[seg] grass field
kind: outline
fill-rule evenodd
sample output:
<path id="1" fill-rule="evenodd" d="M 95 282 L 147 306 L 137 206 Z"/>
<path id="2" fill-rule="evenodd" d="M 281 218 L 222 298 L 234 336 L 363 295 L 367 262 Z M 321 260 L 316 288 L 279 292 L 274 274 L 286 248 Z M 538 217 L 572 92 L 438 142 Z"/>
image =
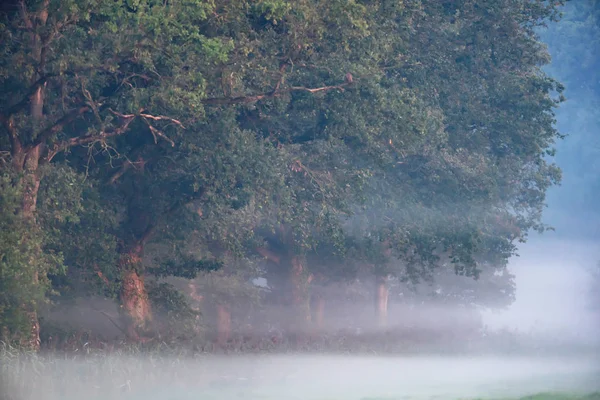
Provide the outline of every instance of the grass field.
<path id="1" fill-rule="evenodd" d="M 241 399 L 274 400 L 382 400 L 456 399 L 600 400 L 600 364 L 593 358 L 490 356 L 393 356 L 262 355 L 248 356 L 230 356 L 138 353 L 106 353 L 89 351 L 40 355 L 17 354 L 6 349 L 0 355 L 0 400 L 109 400 L 132 399 L 157 400 L 218 400 Z"/>
<path id="2" fill-rule="evenodd" d="M 564 393 L 540 393 L 528 396 L 518 398 L 518 400 L 600 400 L 600 392 L 595 392 L 588 394 L 580 395 Z M 496 399 L 499 400 L 514 400 L 509 398 L 507 399 Z M 472 399 L 474 400 L 478 400 L 480 399 Z M 371 400 L 376 400 L 374 399 L 368 399 Z M 513 399 L 517 400 L 517 398 Z M 486 399 L 481 399 L 482 400 Z"/>

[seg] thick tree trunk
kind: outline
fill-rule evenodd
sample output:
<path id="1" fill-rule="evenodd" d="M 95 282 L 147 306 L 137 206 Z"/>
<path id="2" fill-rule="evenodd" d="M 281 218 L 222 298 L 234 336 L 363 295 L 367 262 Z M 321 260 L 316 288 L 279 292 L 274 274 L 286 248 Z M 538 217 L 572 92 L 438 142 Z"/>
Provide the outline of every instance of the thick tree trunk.
<path id="1" fill-rule="evenodd" d="M 23 160 L 23 173 L 22 182 L 23 194 L 22 213 L 23 217 L 32 222 L 36 221 L 35 213 L 37 208 L 37 200 L 41 179 L 39 171 L 40 150 L 40 146 L 36 146 L 30 150 L 27 154 L 19 157 Z"/>
<path id="2" fill-rule="evenodd" d="M 19 212 L 29 230 L 24 235 L 23 240 L 29 256 L 29 266 L 33 267 L 32 275 L 24 277 L 35 291 L 40 284 L 40 278 L 45 279 L 45 270 L 37 269 L 42 266 L 43 250 L 38 236 L 40 228 L 36 220 L 37 199 L 42 176 L 39 164 L 45 149 L 42 143 L 27 148 L 22 140 L 29 135 L 23 135 L 15 125 L 13 115 L 6 115 L 1 118 L 8 132 L 11 146 L 11 159 L 15 172 L 22 174 L 20 183 L 23 191 L 21 208 Z M 49 44 L 49 40 L 42 36 L 41 32 L 47 33 L 45 27 L 47 22 L 50 0 L 43 0 L 39 6 L 37 12 L 30 12 L 27 8 L 26 2 L 22 1 L 18 3 L 23 28 L 29 31 L 31 51 L 30 55 L 36 72 L 31 77 L 32 86 L 46 73 L 45 68 Z M 40 327 L 37 311 L 37 298 L 21 304 L 22 311 L 27 317 L 29 326 L 26 332 L 20 332 L 18 339 L 20 345 L 35 351 L 40 348 Z M 45 85 L 39 85 L 29 99 L 29 116 L 34 122 L 34 128 L 41 124 L 43 118 L 45 91 Z"/>
<path id="3" fill-rule="evenodd" d="M 377 276 L 376 279 L 376 308 L 377 322 L 380 327 L 385 327 L 387 324 L 388 306 L 388 302 L 389 292 L 387 284 L 385 277 Z"/>
<path id="4" fill-rule="evenodd" d="M 229 341 L 231 337 L 231 313 L 230 308 L 227 304 L 218 303 L 216 307 L 217 309 L 217 344 L 222 347 L 225 347 Z"/>
<path id="5" fill-rule="evenodd" d="M 37 200 L 41 178 L 39 170 L 40 146 L 32 148 L 26 155 L 22 150 L 13 160 L 13 162 L 20 162 L 22 165 L 17 165 L 18 169 L 22 171 L 21 186 L 23 191 L 21 208 L 20 212 L 28 227 L 29 231 L 23 239 L 25 243 L 29 242 L 34 244 L 29 250 L 30 265 L 39 265 L 39 260 L 42 256 L 42 249 L 35 239 L 31 240 L 35 233 L 39 228 L 37 224 L 36 217 Z M 28 324 L 28 329 L 20 335 L 19 345 L 23 347 L 35 351 L 39 350 L 40 346 L 40 326 L 37 311 L 37 305 L 34 300 L 26 304 L 23 304 L 23 312 L 27 316 Z M 39 271 L 35 270 L 30 278 L 34 287 L 39 285 Z"/>
<path id="6" fill-rule="evenodd" d="M 142 253 L 143 247 L 138 244 L 122 255 L 119 261 L 119 266 L 122 276 L 122 286 L 120 296 L 126 324 L 126 332 L 130 339 L 138 341 L 143 333 L 147 330 L 152 319 L 151 308 L 143 277 L 140 273 L 142 264 Z"/>
<path id="7" fill-rule="evenodd" d="M 42 149 L 40 144 L 26 151 L 23 147 L 20 137 L 12 138 L 12 160 L 18 171 L 24 172 L 22 178 L 23 198 L 21 214 L 30 227 L 30 233 L 39 229 L 36 219 L 37 200 L 41 179 L 39 164 Z M 35 351 L 39 350 L 40 344 L 40 327 L 36 304 L 35 300 L 23 305 L 23 310 L 27 316 L 29 327 L 28 332 L 20 338 L 22 346 Z M 30 113 L 32 118 L 38 122 L 43 118 L 44 94 L 44 86 L 39 86 L 30 99 Z M 32 54 L 38 65 L 38 71 L 43 71 L 45 67 L 45 50 L 42 45 L 42 40 L 39 34 L 31 33 Z M 49 0 L 44 0 L 41 8 L 36 17 L 36 23 L 41 27 L 45 26 L 48 16 Z M 42 249 L 34 239 L 35 246 L 30 251 L 30 265 L 39 265 L 39 259 L 42 255 Z M 24 4 L 21 9 L 27 28 L 33 28 L 31 17 L 26 11 Z M 39 271 L 35 270 L 30 278 L 34 287 L 39 285 Z M 38 73 L 32 79 L 32 83 L 39 79 Z M 24 242 L 29 241 L 26 236 Z M 12 121 L 8 123 L 12 125 Z"/>

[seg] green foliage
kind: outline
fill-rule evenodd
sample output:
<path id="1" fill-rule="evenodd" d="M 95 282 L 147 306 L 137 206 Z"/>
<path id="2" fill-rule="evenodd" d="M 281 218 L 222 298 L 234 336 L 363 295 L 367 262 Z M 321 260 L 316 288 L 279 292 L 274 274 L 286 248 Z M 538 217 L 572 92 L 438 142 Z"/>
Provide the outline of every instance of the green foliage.
<path id="1" fill-rule="evenodd" d="M 38 249 L 44 242 L 45 234 L 29 221 L 23 218 L 18 212 L 21 205 L 22 193 L 18 178 L 8 170 L 3 170 L 0 176 L 0 327 L 2 340 L 8 343 L 18 342 L 23 333 L 28 331 L 30 324 L 29 316 L 27 310 L 36 309 L 44 301 L 49 289 L 49 283 L 46 277 L 46 273 L 56 273 L 62 267 L 60 255 L 53 252 L 39 253 Z"/>
<path id="2" fill-rule="evenodd" d="M 171 285 L 166 283 L 148 282 L 148 295 L 152 305 L 155 315 L 155 321 L 158 320 L 157 330 L 166 338 L 175 338 L 179 336 L 185 335 L 193 337 L 198 325 L 198 320 L 201 316 L 199 312 L 191 308 L 183 294 Z"/>
<path id="3" fill-rule="evenodd" d="M 115 283 L 120 274 L 117 268 L 118 251 L 115 234 L 118 218 L 117 212 L 114 207 L 102 202 L 99 191 L 99 183 L 87 178 L 82 174 L 63 164 L 54 164 L 46 173 L 38 194 L 38 220 L 44 228 L 48 239 L 45 244 L 45 250 L 63 254 L 65 271 L 51 276 L 53 285 L 63 298 L 81 295 L 100 294 L 115 297 L 118 287 Z"/>
<path id="4" fill-rule="evenodd" d="M 276 1 L 259 1 L 254 4 L 252 8 L 252 12 L 258 16 L 263 17 L 268 21 L 276 25 L 278 20 L 280 20 L 291 10 L 291 5 L 287 1 L 280 0 Z"/>
<path id="5" fill-rule="evenodd" d="M 216 271 L 222 267 L 222 261 L 208 259 L 206 260 L 197 260 L 192 257 L 184 257 L 180 260 L 175 260 L 171 257 L 158 267 L 152 267 L 147 269 L 147 272 L 158 277 L 165 277 L 172 276 L 193 279 L 201 272 L 208 271 Z"/>
<path id="6" fill-rule="evenodd" d="M 52 276 L 54 286 L 63 296 L 97 292 L 115 296 L 123 272 L 119 257 L 150 244 L 160 253 L 145 271 L 160 276 L 194 277 L 201 271 L 220 269 L 203 275 L 220 302 L 255 296 L 246 281 L 257 272 L 250 261 L 257 247 L 276 242 L 285 257 L 300 256 L 309 261 L 303 273 L 319 275 L 322 282 L 350 279 L 361 270 L 414 282 L 435 277 L 438 270 L 476 278 L 483 276 L 503 287 L 509 299 L 513 281 L 489 279 L 491 272 L 504 267 L 518 240 L 525 240 L 530 229 L 545 230 L 541 217 L 547 189 L 559 182 L 560 172 L 549 160 L 556 139 L 561 137 L 554 125 L 554 110 L 562 100 L 563 87 L 540 70 L 550 59 L 535 32 L 541 24 L 556 17 L 558 3 L 504 0 L 495 2 L 422 0 L 417 2 L 369 1 L 205 1 L 69 1 L 23 2 L 21 12 L 4 14 L 0 34 L 0 108 L 4 125 L 0 148 L 23 172 L 32 167 L 40 183 L 36 226 L 44 255 L 63 254 L 66 274 Z M 32 119 L 28 97 L 39 88 L 44 93 L 43 112 Z M 29 148 L 41 151 L 35 168 L 25 164 Z M 49 13 L 46 23 L 29 24 L 43 12 Z M 5 200 L 19 209 L 17 191 Z M 226 268 L 229 257 L 237 260 L 236 268 Z M 5 236 L 6 247 L 20 236 Z"/>

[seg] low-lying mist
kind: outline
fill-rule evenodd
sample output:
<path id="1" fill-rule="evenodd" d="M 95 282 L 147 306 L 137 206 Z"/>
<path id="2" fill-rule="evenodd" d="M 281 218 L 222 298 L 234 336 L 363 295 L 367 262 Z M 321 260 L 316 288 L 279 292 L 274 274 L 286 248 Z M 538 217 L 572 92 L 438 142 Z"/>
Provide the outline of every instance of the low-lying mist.
<path id="1" fill-rule="evenodd" d="M 249 307 L 242 301 L 231 302 L 227 342 L 219 343 L 219 317 L 209 296 L 213 288 L 199 279 L 192 283 L 202 286 L 205 298 L 196 336 L 177 336 L 186 323 L 159 309 L 154 310 L 155 322 L 172 335 L 168 338 L 159 334 L 146 344 L 130 345 L 120 324 L 118 303 L 108 298 L 83 297 L 71 302 L 58 303 L 45 314 L 46 332 L 52 326 L 80 334 L 76 337 L 67 338 L 52 349 L 59 335 L 45 337 L 46 351 L 36 355 L 22 355 L 5 346 L 0 356 L 3 400 L 78 399 L 264 399 L 323 399 L 502 398 L 523 396 L 543 392 L 589 393 L 600 390 L 600 343 L 593 327 L 596 314 L 587 311 L 582 299 L 584 290 L 591 282 L 581 271 L 581 266 L 595 257 L 546 243 L 525 250 L 521 258 L 512 260 L 508 270 L 487 276 L 483 282 L 452 274 L 438 275 L 436 280 L 415 286 L 389 281 L 389 299 L 383 324 L 377 312 L 374 283 L 365 280 L 313 289 L 322 303 L 312 305 L 312 320 L 301 330 L 294 330 L 293 308 L 262 293 L 263 301 L 258 308 Z M 483 299 L 489 303 L 507 297 L 501 290 L 512 288 L 511 273 L 517 276 L 516 301 L 502 312 L 492 312 L 471 301 Z M 168 282 L 182 293 L 187 293 L 191 280 L 172 280 Z M 561 258 L 552 250 L 565 255 Z"/>
<path id="2" fill-rule="evenodd" d="M 420 356 L 320 356 L 298 355 L 213 356 L 203 355 L 197 357 L 146 355 L 97 355 L 75 356 L 50 356 L 27 360 L 15 360 L 9 373 L 4 365 L 5 391 L 3 399 L 27 400 L 32 399 L 148 399 L 230 399 L 235 398 L 258 399 L 333 399 L 356 400 L 370 398 L 439 398 L 510 397 L 550 391 L 584 393 L 600 390 L 600 363 L 593 357 L 466 356 L 432 357 Z"/>

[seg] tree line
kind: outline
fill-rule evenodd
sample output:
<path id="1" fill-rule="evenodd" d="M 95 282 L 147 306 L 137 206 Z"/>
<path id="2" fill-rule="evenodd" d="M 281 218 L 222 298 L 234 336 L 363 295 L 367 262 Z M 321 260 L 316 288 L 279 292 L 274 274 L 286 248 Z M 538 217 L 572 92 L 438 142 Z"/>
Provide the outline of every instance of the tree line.
<path id="1" fill-rule="evenodd" d="M 289 323 L 298 329 L 310 324 L 318 304 L 310 300 L 331 285 L 367 275 L 374 278 L 379 318 L 385 321 L 390 278 L 413 283 L 438 279 L 443 288 L 454 274 L 473 278 L 482 303 L 510 303 L 513 283 L 504 268 L 518 241 L 525 241 L 529 231 L 547 229 L 541 220 L 546 190 L 560 180 L 560 171 L 551 161 L 555 140 L 562 137 L 555 127 L 554 110 L 562 100 L 563 87 L 540 69 L 550 60 L 535 28 L 558 19 L 560 2 L 525 0 L 476 1 L 206 0 L 159 1 L 155 0 L 19 0 L 3 4 L 0 28 L 0 122 L 0 323 L 4 340 L 37 350 L 40 344 L 40 310 L 58 299 L 96 294 L 119 299 L 120 321 L 131 340 L 144 340 L 152 324 L 154 304 L 146 283 L 150 276 L 192 278 L 204 273 L 223 281 L 217 304 L 226 331 L 228 307 L 253 277 L 268 276 L 276 301 L 290 306 Z"/>

